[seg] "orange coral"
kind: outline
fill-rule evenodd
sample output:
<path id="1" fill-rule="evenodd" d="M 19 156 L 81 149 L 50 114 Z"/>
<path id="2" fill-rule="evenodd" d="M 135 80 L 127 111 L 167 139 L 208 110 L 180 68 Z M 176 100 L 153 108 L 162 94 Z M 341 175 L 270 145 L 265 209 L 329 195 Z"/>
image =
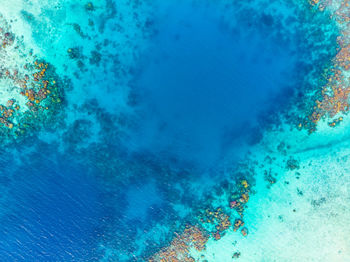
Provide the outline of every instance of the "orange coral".
<path id="1" fill-rule="evenodd" d="M 244 223 L 243 220 L 239 219 L 236 219 L 234 223 L 234 229 L 232 230 L 236 231 L 241 227 L 245 224 Z"/>
<path id="2" fill-rule="evenodd" d="M 242 180 L 238 183 L 239 195 L 236 197 L 231 201 L 229 203 L 230 208 L 231 208 L 235 209 L 240 216 L 243 216 L 243 214 L 245 206 L 249 199 L 250 190 L 250 186 L 247 181 L 246 179 Z"/>
<path id="3" fill-rule="evenodd" d="M 154 262 L 158 261 L 163 262 L 176 262 L 178 261 L 191 262 L 195 260 L 191 257 L 189 255 L 190 248 L 193 247 L 197 250 L 200 251 L 204 249 L 207 242 L 208 238 L 207 234 L 196 226 L 187 226 L 181 235 L 175 233 L 176 237 L 171 241 L 170 245 L 162 249 L 157 253 L 150 258 L 148 262 Z"/>
<path id="4" fill-rule="evenodd" d="M 328 79 L 328 83 L 323 88 L 321 93 L 322 97 L 321 99 L 315 101 L 315 105 L 311 114 L 308 118 L 311 123 L 313 124 L 309 130 L 310 132 L 314 131 L 317 124 L 321 118 L 326 117 L 333 118 L 339 113 L 345 113 L 349 111 L 349 102 L 350 86 L 348 77 L 346 75 L 350 68 L 350 5 L 348 0 L 343 1 L 339 9 L 335 11 L 335 15 L 334 17 L 340 25 L 345 23 L 345 25 L 341 26 L 341 33 L 337 40 L 339 47 L 338 52 L 333 60 L 333 62 Z M 335 126 L 336 122 L 331 122 L 329 126 Z M 303 126 L 299 123 L 299 129 Z M 341 121 L 335 121 L 338 123 Z"/>

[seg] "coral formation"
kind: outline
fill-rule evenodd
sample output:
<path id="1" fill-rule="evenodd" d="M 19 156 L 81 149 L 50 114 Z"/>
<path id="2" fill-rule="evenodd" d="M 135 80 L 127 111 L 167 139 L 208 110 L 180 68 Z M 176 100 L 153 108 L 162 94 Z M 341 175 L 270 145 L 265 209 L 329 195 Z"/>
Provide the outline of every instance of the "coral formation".
<path id="1" fill-rule="evenodd" d="M 250 170 L 250 172 L 245 176 L 251 176 L 253 171 L 249 165 L 241 163 L 237 168 L 236 172 L 232 174 L 235 180 L 229 187 L 235 189 L 227 201 L 227 207 L 220 207 L 214 208 L 213 206 L 199 210 L 198 221 L 199 226 L 187 226 L 182 234 L 176 234 L 176 236 L 169 245 L 163 248 L 152 256 L 149 262 L 164 261 L 194 261 L 190 254 L 191 247 L 195 247 L 195 250 L 200 251 L 205 250 L 206 244 L 208 240 L 212 239 L 216 241 L 220 240 L 228 230 L 237 231 L 240 229 L 241 234 L 244 236 L 248 236 L 248 229 L 244 227 L 243 213 L 251 193 L 251 185 L 248 181 L 248 179 L 241 174 Z M 237 216 L 237 213 L 240 217 L 235 219 L 233 223 L 231 222 L 231 218 Z M 191 233 L 196 233 L 196 237 L 192 237 Z"/>
<path id="2" fill-rule="evenodd" d="M 162 249 L 148 260 L 150 262 L 157 262 L 155 261 L 166 262 L 170 261 L 177 262 L 193 262 L 194 260 L 189 254 L 190 248 L 194 247 L 195 249 L 199 251 L 203 250 L 208 239 L 208 237 L 205 232 L 197 226 L 192 226 L 188 225 L 180 235 L 175 233 L 176 237 L 171 241 L 170 245 Z"/>
<path id="3" fill-rule="evenodd" d="M 0 52 L 0 60 L 4 62 L 0 67 L 0 91 L 1 95 L 0 106 L 0 125 L 1 133 L 15 137 L 25 133 L 25 130 L 36 128 L 44 124 L 45 121 L 49 120 L 51 116 L 57 112 L 58 105 L 62 103 L 63 95 L 62 84 L 60 79 L 55 73 L 54 67 L 36 58 L 31 51 L 27 52 L 22 43 L 11 31 L 11 25 L 0 15 L 0 39 L 1 43 Z"/>
<path id="4" fill-rule="evenodd" d="M 237 189 L 230 197 L 230 199 L 229 204 L 230 208 L 235 209 L 240 216 L 243 217 L 244 208 L 245 208 L 247 202 L 248 202 L 250 195 L 250 186 L 247 181 L 248 180 L 243 179 L 237 183 Z"/>
<path id="5" fill-rule="evenodd" d="M 318 123 L 323 118 L 333 119 L 329 124 L 332 128 L 342 120 L 341 116 L 334 120 L 333 118 L 339 114 L 346 114 L 349 110 L 350 78 L 350 29 L 350 6 L 349 1 L 341 1 L 339 6 L 338 4 L 331 1 L 314 1 L 309 2 L 318 10 L 321 11 L 327 10 L 332 13 L 332 18 L 337 22 L 340 32 L 337 38 L 338 49 L 336 55 L 333 59 L 329 68 L 326 68 L 325 75 L 327 83 L 322 87 L 321 92 L 316 94 L 316 97 L 311 114 L 303 122 L 298 124 L 298 128 L 305 127 L 311 133 L 315 131 Z"/>

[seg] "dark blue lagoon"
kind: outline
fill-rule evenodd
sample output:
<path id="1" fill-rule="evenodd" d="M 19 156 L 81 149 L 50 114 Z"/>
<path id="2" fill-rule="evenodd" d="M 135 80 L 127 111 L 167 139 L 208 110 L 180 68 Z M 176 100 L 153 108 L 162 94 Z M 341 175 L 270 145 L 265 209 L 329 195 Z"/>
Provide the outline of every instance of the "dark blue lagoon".
<path id="1" fill-rule="evenodd" d="M 227 25 L 224 14 L 214 3 L 193 3 L 186 1 L 175 2 L 169 1 L 165 2 L 159 1 L 157 5 L 157 11 L 152 25 L 155 31 L 150 45 L 141 57 L 136 70 L 138 72 L 132 92 L 135 92 L 137 108 L 140 112 L 140 117 L 132 134 L 131 140 L 136 150 L 146 150 L 156 154 L 170 155 L 180 160 L 197 164 L 201 169 L 216 166 L 228 150 L 232 150 L 232 146 L 241 144 L 247 137 L 254 141 L 259 135 L 259 115 L 282 106 L 294 90 L 291 87 L 294 80 L 292 76 L 296 65 L 297 58 L 295 43 L 286 42 L 270 33 L 277 28 L 270 24 L 259 26 L 253 26 L 232 16 L 234 25 Z"/>

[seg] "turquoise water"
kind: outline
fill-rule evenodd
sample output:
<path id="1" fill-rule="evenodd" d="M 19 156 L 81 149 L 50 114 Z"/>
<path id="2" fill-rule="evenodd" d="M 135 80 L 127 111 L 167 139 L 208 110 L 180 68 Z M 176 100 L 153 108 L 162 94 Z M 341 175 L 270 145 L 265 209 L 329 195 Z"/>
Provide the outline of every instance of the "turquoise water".
<path id="1" fill-rule="evenodd" d="M 12 26 L 12 31 L 17 35 L 19 48 L 24 53 L 32 52 L 49 63 L 54 73 L 60 95 L 53 117 L 43 118 L 35 116 L 38 126 L 30 125 L 27 133 L 11 137 L 11 131 L 4 131 L 0 163 L 0 184 L 3 193 L 0 200 L 0 261 L 147 261 L 174 238 L 174 232 L 181 233 L 187 225 L 198 225 L 206 230 L 210 238 L 207 249 L 214 254 L 205 254 L 208 261 L 228 261 L 222 251 L 230 248 L 227 253 L 232 260 L 233 241 L 212 247 L 212 227 L 201 220 L 205 210 L 219 207 L 229 214 L 232 225 L 238 216 L 228 203 L 244 178 L 253 189 L 250 198 L 254 198 L 247 219 L 247 225 L 253 240 L 260 221 L 253 213 L 263 205 L 255 204 L 269 194 L 266 185 L 279 175 L 265 175 L 264 183 L 260 181 L 258 172 L 253 171 L 268 154 L 274 156 L 277 147 L 265 148 L 280 143 L 279 138 L 268 140 L 270 132 L 279 130 L 282 135 L 296 123 L 295 114 L 300 118 L 310 109 L 310 93 L 320 91 L 320 74 L 336 54 L 338 28 L 327 12 L 318 12 L 305 1 L 191 1 L 108 0 L 79 2 L 67 0 L 30 2 L 19 0 L 13 4 L 0 0 L 0 11 Z M 295 149 L 283 144 L 278 147 L 277 161 L 283 162 L 271 167 L 283 166 L 280 177 L 286 172 L 286 158 Z M 12 63 L 4 58 L 8 49 L 0 49 L 0 59 L 13 71 L 20 62 Z M 284 261 L 272 253 L 265 256 L 272 261 Z M 299 139 L 297 133 L 291 133 L 286 143 Z M 242 247 L 247 254 L 255 251 Z M 195 261 L 205 261 L 199 254 Z M 248 158 L 257 155 L 256 163 Z M 242 261 L 247 261 L 242 250 Z M 31 55 L 22 55 L 28 60 Z"/>

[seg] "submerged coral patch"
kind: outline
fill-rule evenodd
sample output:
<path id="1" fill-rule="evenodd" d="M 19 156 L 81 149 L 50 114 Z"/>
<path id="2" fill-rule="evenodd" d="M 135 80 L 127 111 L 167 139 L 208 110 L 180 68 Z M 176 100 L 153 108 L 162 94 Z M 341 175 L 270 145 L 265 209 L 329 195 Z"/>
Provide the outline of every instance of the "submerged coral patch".
<path id="1" fill-rule="evenodd" d="M 315 131 L 319 122 L 323 120 L 329 121 L 329 126 L 333 127 L 342 121 L 342 116 L 348 113 L 349 109 L 350 77 L 349 73 L 350 67 L 350 39 L 349 35 L 350 27 L 350 9 L 348 1 L 333 1 L 311 1 L 310 3 L 313 7 L 315 12 L 320 13 L 331 13 L 331 23 L 334 23 L 337 31 L 337 36 L 334 41 L 337 48 L 335 53 L 327 52 L 332 55 L 326 65 L 319 65 L 323 68 L 323 72 L 314 77 L 320 80 L 316 83 L 320 86 L 314 86 L 310 89 L 306 90 L 305 92 L 311 101 L 307 104 L 305 112 L 306 115 L 302 121 L 298 123 L 298 129 L 305 128 L 311 133 Z"/>
<path id="2" fill-rule="evenodd" d="M 1 95 L 0 102 L 1 117 L 0 118 L 1 128 L 1 133 L 11 138 L 24 134 L 27 130 L 36 129 L 48 124 L 52 119 L 53 115 L 57 115 L 61 107 L 63 96 L 63 83 L 56 74 L 54 67 L 38 59 L 31 51 L 27 51 L 23 44 L 15 34 L 11 32 L 11 26 L 5 19 L 1 17 L 0 22 L 0 37 L 1 41 L 0 58 L 2 65 L 0 68 L 0 91 Z"/>

